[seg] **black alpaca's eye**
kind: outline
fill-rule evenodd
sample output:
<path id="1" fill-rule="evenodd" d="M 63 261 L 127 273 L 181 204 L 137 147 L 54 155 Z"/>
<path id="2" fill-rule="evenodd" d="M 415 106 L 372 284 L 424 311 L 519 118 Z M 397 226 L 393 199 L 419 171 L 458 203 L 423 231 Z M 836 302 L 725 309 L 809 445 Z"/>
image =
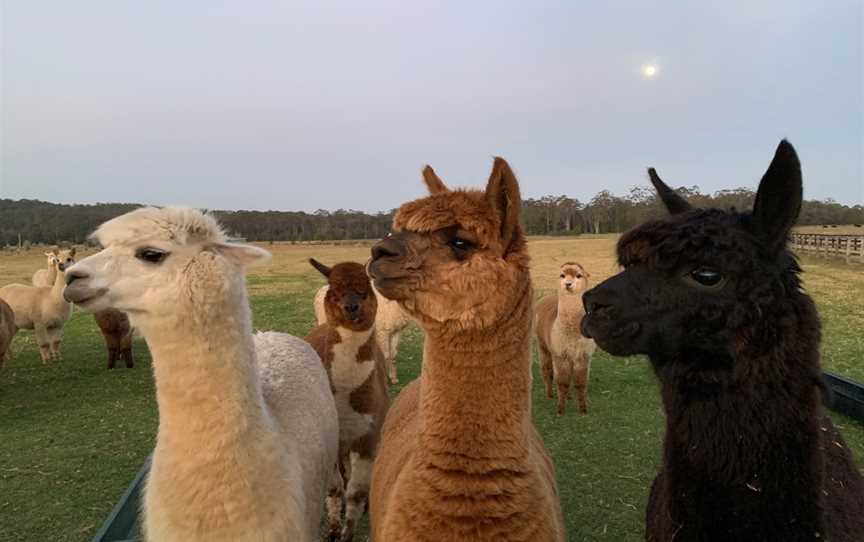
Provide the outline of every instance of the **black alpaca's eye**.
<path id="1" fill-rule="evenodd" d="M 722 273 L 713 269 L 704 267 L 700 267 L 691 271 L 687 276 L 689 280 L 704 288 L 709 288 L 714 289 L 722 287 L 725 284 L 726 280 Z"/>
<path id="2" fill-rule="evenodd" d="M 143 248 L 136 251 L 135 257 L 146 262 L 156 264 L 160 263 L 168 256 L 168 252 L 152 248 Z"/>

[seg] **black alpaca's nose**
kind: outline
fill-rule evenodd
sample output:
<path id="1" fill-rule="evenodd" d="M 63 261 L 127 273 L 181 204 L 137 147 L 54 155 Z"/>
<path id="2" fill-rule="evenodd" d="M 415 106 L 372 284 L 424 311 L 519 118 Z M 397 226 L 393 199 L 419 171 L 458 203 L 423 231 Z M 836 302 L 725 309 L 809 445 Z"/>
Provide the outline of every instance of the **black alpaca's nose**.
<path id="1" fill-rule="evenodd" d="M 586 313 L 593 313 L 595 314 L 611 307 L 612 303 L 608 295 L 603 295 L 603 291 L 598 291 L 598 288 L 593 288 L 585 293 L 583 296 L 583 303 Z"/>
<path id="2" fill-rule="evenodd" d="M 382 258 L 395 258 L 400 256 L 402 252 L 400 244 L 393 236 L 386 238 L 374 245 L 372 249 L 372 260 L 375 261 Z"/>
<path id="3" fill-rule="evenodd" d="M 71 285 L 75 281 L 79 279 L 85 279 L 90 276 L 85 271 L 78 269 L 80 270 L 75 270 L 68 273 L 65 276 L 66 286 Z"/>

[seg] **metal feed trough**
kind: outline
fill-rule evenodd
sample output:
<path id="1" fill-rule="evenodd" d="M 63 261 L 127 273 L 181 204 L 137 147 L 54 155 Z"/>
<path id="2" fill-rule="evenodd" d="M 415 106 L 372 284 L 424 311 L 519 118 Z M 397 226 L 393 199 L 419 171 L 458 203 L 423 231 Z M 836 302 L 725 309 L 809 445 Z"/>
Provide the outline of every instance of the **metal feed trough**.
<path id="1" fill-rule="evenodd" d="M 138 512 L 140 508 L 140 493 L 144 478 L 150 466 L 150 457 L 148 457 L 128 488 L 114 508 L 102 527 L 91 542 L 129 542 L 141 540 L 138 519 Z M 858 383 L 834 374 L 825 372 L 823 378 L 827 391 L 823 396 L 823 401 L 826 407 L 864 423 L 864 385 Z"/>

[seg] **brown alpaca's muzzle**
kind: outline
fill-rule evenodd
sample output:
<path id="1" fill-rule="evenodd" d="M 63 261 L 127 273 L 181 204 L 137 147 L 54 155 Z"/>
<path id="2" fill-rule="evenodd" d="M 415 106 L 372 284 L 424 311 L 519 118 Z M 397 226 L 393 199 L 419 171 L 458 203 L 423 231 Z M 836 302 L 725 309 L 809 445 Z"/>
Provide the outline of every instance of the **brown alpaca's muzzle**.
<path id="1" fill-rule="evenodd" d="M 367 266 L 367 272 L 372 279 L 375 287 L 385 298 L 396 300 L 403 300 L 407 298 L 410 284 L 413 280 L 419 267 L 418 252 L 416 248 L 411 246 L 411 241 L 416 241 L 417 235 L 409 233 L 398 233 L 390 235 L 373 246 L 371 252 L 372 257 Z"/>

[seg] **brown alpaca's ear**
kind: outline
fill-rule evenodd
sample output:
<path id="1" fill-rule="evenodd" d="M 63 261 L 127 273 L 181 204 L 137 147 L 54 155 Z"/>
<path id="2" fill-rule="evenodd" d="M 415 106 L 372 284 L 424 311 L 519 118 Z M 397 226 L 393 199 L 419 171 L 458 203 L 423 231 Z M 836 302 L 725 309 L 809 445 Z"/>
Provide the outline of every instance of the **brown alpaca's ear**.
<path id="1" fill-rule="evenodd" d="M 314 258 L 310 258 L 309 263 L 324 276 L 329 278 L 331 272 L 331 268 L 319 262 Z"/>
<path id="2" fill-rule="evenodd" d="M 76 248 L 74 247 L 72 247 L 70 251 L 70 257 L 74 257 L 76 253 Z"/>
<path id="3" fill-rule="evenodd" d="M 782 249 L 785 245 L 788 234 L 798 217 L 801 208 L 803 195 L 802 178 L 800 163 L 794 148 L 786 140 L 782 140 L 776 150 L 775 155 L 760 183 L 757 193 L 753 211 L 753 224 L 757 235 L 767 241 L 772 250 Z"/>
<path id="4" fill-rule="evenodd" d="M 501 222 L 501 238 L 505 251 L 512 241 L 519 224 L 521 208 L 521 199 L 518 182 L 508 163 L 500 157 L 495 157 L 492 171 L 486 189 L 486 196 L 493 210 L 497 212 Z"/>
<path id="5" fill-rule="evenodd" d="M 649 177 L 659 196 L 671 215 L 679 214 L 691 210 L 692 208 L 689 203 L 661 180 L 654 168 L 648 168 Z"/>
<path id="6" fill-rule="evenodd" d="M 423 179 L 429 191 L 430 195 L 433 195 L 449 191 L 447 187 L 430 166 L 426 165 L 422 172 Z"/>

